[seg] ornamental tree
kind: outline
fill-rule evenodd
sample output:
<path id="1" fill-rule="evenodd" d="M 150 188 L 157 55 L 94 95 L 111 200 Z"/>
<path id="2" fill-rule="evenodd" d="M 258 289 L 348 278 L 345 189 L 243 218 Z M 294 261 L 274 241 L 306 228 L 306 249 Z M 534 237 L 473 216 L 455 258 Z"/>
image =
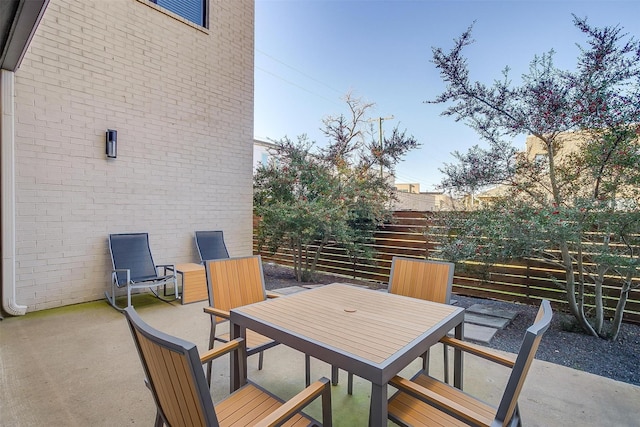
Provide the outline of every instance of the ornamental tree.
<path id="1" fill-rule="evenodd" d="M 385 137 L 382 146 L 373 137 L 367 115 L 373 105 L 347 95 L 346 102 L 349 113 L 324 118 L 322 129 L 329 142 L 320 148 L 303 134 L 294 141 L 286 137 L 276 142 L 269 163 L 258 167 L 254 176 L 254 212 L 260 219 L 257 230 L 258 244 L 274 252 L 281 247 L 287 247 L 293 255 L 295 275 L 298 281 L 312 280 L 320 254 L 328 246 L 338 246 L 345 250 L 352 262 L 371 258 L 371 244 L 376 226 L 390 218 L 390 207 L 393 196 L 392 182 L 380 174 L 380 164 L 390 171 L 406 153 L 419 146 L 416 140 L 395 127 L 389 137 Z"/>
<path id="2" fill-rule="evenodd" d="M 554 282 L 564 291 L 570 312 L 585 331 L 595 336 L 616 339 L 629 292 L 637 286 L 640 243 L 640 44 L 617 27 L 595 28 L 574 15 L 574 24 L 587 38 L 586 45 L 581 46 L 575 70 L 560 70 L 553 65 L 553 51 L 534 58 L 520 85 L 514 85 L 506 68 L 502 78 L 491 85 L 470 81 L 468 65 L 462 51 L 472 43 L 472 26 L 459 37 L 450 51 L 433 48 L 433 60 L 447 86 L 446 90 L 430 103 L 449 103 L 443 114 L 464 122 L 475 129 L 487 146 L 475 146 L 466 153 L 454 153 L 457 163 L 444 165 L 442 187 L 458 194 L 498 185 L 503 186 L 505 197 L 476 211 L 451 213 L 445 220 L 450 237 L 441 248 L 446 257 L 456 260 L 480 260 L 488 265 L 503 261 L 532 257 L 565 270 L 564 279 Z M 514 136 L 534 135 L 543 155 L 519 152 L 510 141 Z M 612 322 L 605 322 L 606 287 L 613 282 L 617 294 Z"/>

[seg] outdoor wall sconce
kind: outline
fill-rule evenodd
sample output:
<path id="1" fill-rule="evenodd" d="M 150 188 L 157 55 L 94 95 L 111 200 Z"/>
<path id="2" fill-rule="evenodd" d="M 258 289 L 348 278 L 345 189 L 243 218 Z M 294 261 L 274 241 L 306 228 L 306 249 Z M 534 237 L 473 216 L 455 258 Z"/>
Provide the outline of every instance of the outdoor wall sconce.
<path id="1" fill-rule="evenodd" d="M 109 129 L 106 132 L 106 156 L 109 158 L 117 158 L 117 131 Z"/>

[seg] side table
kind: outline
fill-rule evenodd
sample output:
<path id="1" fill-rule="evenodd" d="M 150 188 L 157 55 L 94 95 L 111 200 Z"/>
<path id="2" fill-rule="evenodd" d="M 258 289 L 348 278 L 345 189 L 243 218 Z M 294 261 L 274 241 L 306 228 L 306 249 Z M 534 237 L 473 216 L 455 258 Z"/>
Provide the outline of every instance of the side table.
<path id="1" fill-rule="evenodd" d="M 195 263 L 183 263 L 175 265 L 177 275 L 181 276 L 182 286 L 182 304 L 186 304 L 206 300 L 208 299 L 208 293 L 206 281 L 205 269 L 203 265 Z"/>

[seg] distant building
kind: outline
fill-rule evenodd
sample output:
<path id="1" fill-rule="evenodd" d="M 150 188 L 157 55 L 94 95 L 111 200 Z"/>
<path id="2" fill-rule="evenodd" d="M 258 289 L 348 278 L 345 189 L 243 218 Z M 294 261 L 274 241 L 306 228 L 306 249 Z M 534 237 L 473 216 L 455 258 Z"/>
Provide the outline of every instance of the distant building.
<path id="1" fill-rule="evenodd" d="M 508 195 L 508 186 L 500 184 L 474 195 L 472 194 L 468 194 L 464 196 L 460 207 L 466 210 L 472 209 L 476 209 L 483 206 L 483 205 L 503 198 Z"/>
<path id="2" fill-rule="evenodd" d="M 416 194 L 420 193 L 420 184 L 418 183 L 398 183 L 394 184 L 395 187 L 398 192 L 407 193 L 412 193 Z"/>
<path id="3" fill-rule="evenodd" d="M 408 192 L 398 191 L 396 194 L 397 201 L 393 205 L 393 210 L 416 211 L 438 211 L 453 210 L 454 206 L 454 200 L 448 195 L 441 192 L 422 192 L 418 193 L 414 192 Z"/>
<path id="4" fill-rule="evenodd" d="M 271 157 L 272 156 L 271 151 L 276 145 L 270 142 L 256 139 L 254 139 L 253 150 L 253 168 L 254 172 L 260 164 L 266 165 Z"/>
<path id="5" fill-rule="evenodd" d="M 502 184 L 490 188 L 477 194 L 472 195 L 468 194 L 463 199 L 463 205 L 465 209 L 470 209 L 477 208 L 489 202 L 498 200 L 509 196 L 509 186 Z M 576 131 L 574 132 L 564 132 L 558 135 L 557 139 L 561 144 L 559 149 L 556 153 L 555 159 L 561 161 L 566 160 L 566 156 L 579 151 L 582 145 L 588 138 L 588 133 Z M 524 152 L 520 152 L 520 155 L 524 155 L 527 160 L 544 162 L 546 164 L 548 155 L 543 141 L 534 135 L 528 135 L 525 142 L 526 147 Z"/>

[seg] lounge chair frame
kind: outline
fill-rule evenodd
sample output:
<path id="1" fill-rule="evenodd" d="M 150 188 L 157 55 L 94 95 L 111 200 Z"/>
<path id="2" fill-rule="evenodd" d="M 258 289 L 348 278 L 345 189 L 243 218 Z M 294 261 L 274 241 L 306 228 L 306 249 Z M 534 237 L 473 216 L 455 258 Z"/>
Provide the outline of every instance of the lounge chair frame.
<path id="1" fill-rule="evenodd" d="M 148 233 L 123 233 L 109 235 L 109 246 L 113 267 L 111 277 L 111 293 L 105 292 L 106 299 L 113 307 L 120 311 L 125 309 L 116 304 L 116 291 L 125 287 L 127 292 L 127 307 L 131 307 L 131 290 L 148 288 L 158 298 L 167 302 L 172 300 L 161 297 L 158 289 L 161 285 L 164 289 L 163 293 L 166 298 L 166 285 L 172 284 L 174 289 L 173 300 L 180 298 L 175 271 L 175 265 L 171 264 L 156 265 L 153 260 L 149 243 Z M 159 274 L 159 269 L 163 269 L 163 275 Z"/>

